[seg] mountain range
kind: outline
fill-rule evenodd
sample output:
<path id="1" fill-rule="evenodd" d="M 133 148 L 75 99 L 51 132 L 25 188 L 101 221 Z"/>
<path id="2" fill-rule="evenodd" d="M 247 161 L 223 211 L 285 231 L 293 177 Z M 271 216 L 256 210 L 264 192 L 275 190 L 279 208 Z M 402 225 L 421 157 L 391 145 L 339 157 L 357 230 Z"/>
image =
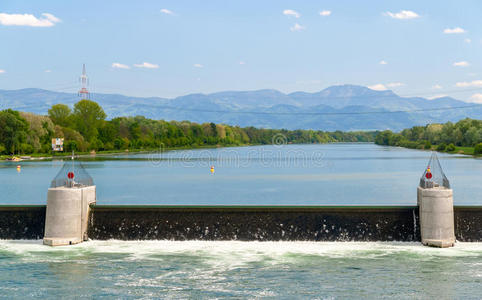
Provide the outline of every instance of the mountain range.
<path id="1" fill-rule="evenodd" d="M 401 97 L 389 90 L 379 91 L 356 85 L 340 85 L 329 87 L 316 93 L 296 92 L 287 94 L 274 90 L 238 91 L 228 91 L 209 94 L 191 94 L 171 99 L 155 97 L 133 97 L 115 94 L 95 94 L 90 97 L 102 106 L 109 118 L 141 115 L 148 118 L 180 121 L 187 120 L 200 123 L 207 122 L 222 123 L 244 127 L 251 126 L 266 128 L 304 129 L 325 130 L 383 130 L 388 129 L 397 131 L 417 125 L 424 125 L 431 123 L 454 122 L 467 117 L 482 120 L 482 105 L 468 103 L 449 97 L 443 97 L 431 100 L 420 97 Z M 10 108 L 44 115 L 53 104 L 62 103 L 72 106 L 80 98 L 75 94 L 32 88 L 16 90 L 0 90 L 0 109 Z"/>

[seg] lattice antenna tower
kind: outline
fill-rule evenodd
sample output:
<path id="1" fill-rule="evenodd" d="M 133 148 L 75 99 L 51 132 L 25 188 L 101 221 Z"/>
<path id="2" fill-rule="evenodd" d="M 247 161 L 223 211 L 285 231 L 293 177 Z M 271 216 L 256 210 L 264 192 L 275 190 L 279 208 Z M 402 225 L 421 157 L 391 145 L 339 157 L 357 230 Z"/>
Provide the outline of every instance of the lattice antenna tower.
<path id="1" fill-rule="evenodd" d="M 82 75 L 80 76 L 81 88 L 78 93 L 78 96 L 82 99 L 90 99 L 90 94 L 88 90 L 87 89 L 88 82 L 88 78 L 86 74 L 86 69 L 85 64 L 83 64 Z"/>

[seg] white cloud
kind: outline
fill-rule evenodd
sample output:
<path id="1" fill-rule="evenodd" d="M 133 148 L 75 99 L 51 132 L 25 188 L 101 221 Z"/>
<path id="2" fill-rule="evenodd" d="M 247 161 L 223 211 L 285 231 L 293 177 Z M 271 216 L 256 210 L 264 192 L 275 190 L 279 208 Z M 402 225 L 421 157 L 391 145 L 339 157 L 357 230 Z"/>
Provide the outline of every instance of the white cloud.
<path id="1" fill-rule="evenodd" d="M 299 18 L 301 16 L 297 11 L 289 9 L 287 9 L 283 11 L 283 14 L 288 16 L 292 16 L 296 18 Z"/>
<path id="2" fill-rule="evenodd" d="M 126 69 L 130 69 L 131 68 L 127 65 L 115 62 L 116 63 L 112 63 L 111 67 L 114 68 Z"/>
<path id="3" fill-rule="evenodd" d="M 457 82 L 456 85 L 458 87 L 477 87 L 482 86 L 482 80 L 473 80 L 475 81 L 467 82 Z"/>
<path id="4" fill-rule="evenodd" d="M 471 39 L 470 38 L 466 38 L 465 37 L 464 42 L 469 43 L 471 43 Z"/>
<path id="5" fill-rule="evenodd" d="M 162 14 L 163 13 L 169 15 L 174 15 L 174 14 L 171 10 L 163 8 L 163 9 L 160 10 Z"/>
<path id="6" fill-rule="evenodd" d="M 387 90 L 386 86 L 382 84 L 376 84 L 374 85 L 368 86 L 368 88 L 374 90 L 378 91 L 382 91 Z"/>
<path id="7" fill-rule="evenodd" d="M 399 82 L 395 82 L 393 83 L 388 83 L 386 86 L 391 88 L 396 87 L 400 87 L 406 85 L 403 83 Z"/>
<path id="8" fill-rule="evenodd" d="M 47 19 L 54 23 L 58 23 L 62 21 L 61 20 L 53 15 L 49 13 L 42 13 L 43 16 Z"/>
<path id="9" fill-rule="evenodd" d="M 419 18 L 420 16 L 416 13 L 412 11 L 407 10 L 403 10 L 397 13 L 387 12 L 386 11 L 385 15 L 395 19 L 410 19 Z"/>
<path id="10" fill-rule="evenodd" d="M 381 83 L 368 86 L 368 88 L 373 89 L 371 90 L 381 91 L 388 90 L 386 89 L 391 88 L 405 86 L 405 84 L 400 82 L 391 82 L 393 83 L 381 84 Z"/>
<path id="11" fill-rule="evenodd" d="M 435 95 L 427 97 L 427 99 L 432 100 L 434 100 L 440 98 L 446 97 L 449 95 L 445 94 L 439 94 Z"/>
<path id="12" fill-rule="evenodd" d="M 329 10 L 322 10 L 324 11 L 320 11 L 319 14 L 321 16 L 330 16 L 332 12 Z"/>
<path id="13" fill-rule="evenodd" d="M 6 71 L 2 69 L 0 69 L 0 74 L 5 73 L 6 73 Z"/>
<path id="14" fill-rule="evenodd" d="M 378 63 L 381 65 L 387 65 L 388 63 L 384 60 L 382 60 Z"/>
<path id="15" fill-rule="evenodd" d="M 239 63 L 240 65 L 244 65 L 247 64 L 243 61 L 240 61 Z"/>
<path id="16" fill-rule="evenodd" d="M 453 66 L 458 67 L 468 67 L 470 64 L 466 61 L 462 61 L 458 62 L 455 62 L 454 61 Z"/>
<path id="17" fill-rule="evenodd" d="M 459 27 L 454 27 L 456 28 L 448 28 L 443 31 L 444 34 L 459 34 L 467 32 L 463 29 Z"/>
<path id="18" fill-rule="evenodd" d="M 143 64 L 134 64 L 135 67 L 142 68 L 155 69 L 159 67 L 157 64 L 153 64 L 146 62 L 141 63 Z"/>
<path id="19" fill-rule="evenodd" d="M 197 63 L 193 65 L 194 67 L 198 68 L 202 68 L 205 67 L 201 64 Z"/>
<path id="20" fill-rule="evenodd" d="M 307 28 L 297 23 L 295 23 L 293 27 L 292 27 L 289 29 L 293 32 L 297 31 L 301 31 Z"/>
<path id="21" fill-rule="evenodd" d="M 57 23 L 62 21 L 53 15 L 48 13 L 43 13 L 42 15 L 43 17 L 38 18 L 31 14 L 12 14 L 0 13 L 0 24 L 7 26 L 20 26 L 43 27 L 52 27 Z"/>
<path id="22" fill-rule="evenodd" d="M 477 93 L 475 94 L 474 94 L 470 97 L 468 102 L 476 103 L 481 104 L 482 104 L 482 95 L 481 93 Z"/>
<path id="23" fill-rule="evenodd" d="M 432 89 L 442 89 L 442 86 L 438 84 L 436 84 L 432 86 Z"/>
<path id="24" fill-rule="evenodd" d="M 51 73 L 53 71 L 49 70 L 46 70 L 43 72 L 47 73 Z"/>

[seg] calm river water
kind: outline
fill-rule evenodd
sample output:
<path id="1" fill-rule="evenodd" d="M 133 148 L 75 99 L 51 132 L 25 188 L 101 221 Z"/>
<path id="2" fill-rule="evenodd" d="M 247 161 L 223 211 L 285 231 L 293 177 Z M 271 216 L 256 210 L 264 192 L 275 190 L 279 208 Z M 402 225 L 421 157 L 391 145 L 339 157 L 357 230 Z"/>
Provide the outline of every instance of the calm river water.
<path id="1" fill-rule="evenodd" d="M 372 144 L 325 144 L 321 145 L 294 145 L 245 147 L 171 151 L 162 153 L 122 155 L 86 160 L 82 162 L 94 180 L 97 187 L 98 204 L 152 204 L 207 205 L 346 205 L 354 204 L 367 205 L 416 205 L 416 187 L 430 157 L 430 152 L 391 147 L 385 147 Z M 47 191 L 51 181 L 60 170 L 63 161 L 32 161 L 16 163 L 0 162 L 0 204 L 45 204 Z M 454 190 L 454 201 L 456 205 L 482 205 L 482 160 L 460 155 L 439 154 L 442 166 Z M 21 172 L 16 171 L 16 164 L 21 164 Z M 210 171 L 210 166 L 214 166 L 214 175 Z"/>

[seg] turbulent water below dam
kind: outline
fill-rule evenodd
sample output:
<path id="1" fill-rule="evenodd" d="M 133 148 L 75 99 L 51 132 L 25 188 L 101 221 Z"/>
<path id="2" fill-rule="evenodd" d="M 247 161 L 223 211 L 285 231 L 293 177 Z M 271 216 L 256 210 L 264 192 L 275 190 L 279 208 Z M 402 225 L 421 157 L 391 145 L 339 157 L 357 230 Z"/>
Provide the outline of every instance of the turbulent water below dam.
<path id="1" fill-rule="evenodd" d="M 246 299 L 262 298 L 361 299 L 385 298 L 404 299 L 482 299 L 482 243 L 457 243 L 454 248 L 442 249 L 425 247 L 418 243 L 344 242 L 271 242 L 137 241 L 91 241 L 68 247 L 53 248 L 41 245 L 41 241 L 12 241 L 2 240 L 0 246 L 0 298 L 108 298 L 137 299 L 161 298 L 180 299 L 219 298 L 230 297 Z"/>

